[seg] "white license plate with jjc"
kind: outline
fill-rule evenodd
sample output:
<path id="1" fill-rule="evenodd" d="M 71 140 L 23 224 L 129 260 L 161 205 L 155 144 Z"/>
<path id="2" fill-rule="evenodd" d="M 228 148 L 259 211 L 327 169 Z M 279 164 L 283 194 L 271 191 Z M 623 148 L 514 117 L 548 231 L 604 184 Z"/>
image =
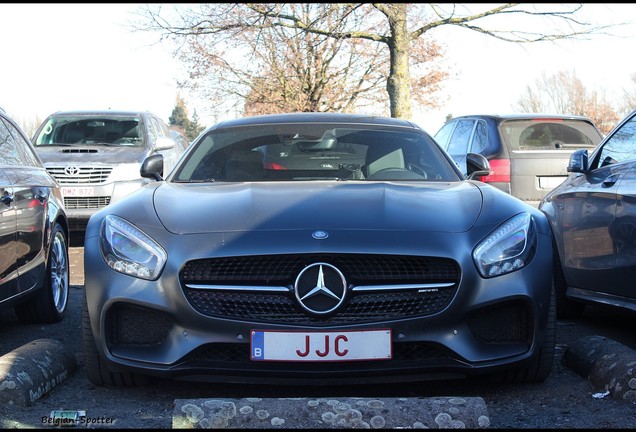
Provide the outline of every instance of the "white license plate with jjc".
<path id="1" fill-rule="evenodd" d="M 392 358 L 391 329 L 378 329 L 376 330 L 365 330 L 330 332 L 282 331 L 266 331 L 252 330 L 251 335 L 251 361 L 308 361 L 319 362 L 334 361 L 387 360 Z"/>

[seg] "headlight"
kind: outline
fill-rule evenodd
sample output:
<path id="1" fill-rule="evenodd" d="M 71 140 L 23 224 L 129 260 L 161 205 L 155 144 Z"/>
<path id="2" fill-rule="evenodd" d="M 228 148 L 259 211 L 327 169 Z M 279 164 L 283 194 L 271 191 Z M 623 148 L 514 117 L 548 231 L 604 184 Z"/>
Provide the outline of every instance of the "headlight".
<path id="1" fill-rule="evenodd" d="M 529 213 L 522 213 L 510 219 L 496 229 L 477 245 L 473 252 L 473 258 L 478 269 L 483 277 L 493 277 L 505 274 L 522 268 L 533 258 L 536 248 L 537 236 L 534 223 Z"/>
<path id="2" fill-rule="evenodd" d="M 113 167 L 110 177 L 113 181 L 123 181 L 136 180 L 141 179 L 140 171 L 141 163 L 123 163 Z"/>
<path id="3" fill-rule="evenodd" d="M 144 279 L 151 280 L 157 279 L 165 264 L 167 255 L 161 246 L 136 227 L 123 219 L 115 216 L 108 215 L 102 223 L 100 239 L 100 244 L 102 256 L 109 267 L 118 272 Z"/>

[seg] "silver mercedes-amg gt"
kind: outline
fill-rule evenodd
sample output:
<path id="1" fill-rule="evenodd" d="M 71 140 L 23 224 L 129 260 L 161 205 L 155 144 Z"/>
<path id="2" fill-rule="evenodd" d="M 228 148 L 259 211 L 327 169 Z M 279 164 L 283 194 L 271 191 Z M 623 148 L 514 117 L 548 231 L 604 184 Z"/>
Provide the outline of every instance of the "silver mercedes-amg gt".
<path id="1" fill-rule="evenodd" d="M 495 188 L 471 179 L 488 173 L 489 165 L 484 156 L 468 155 L 469 177 L 465 177 L 431 136 L 410 121 L 348 114 L 301 113 L 243 118 L 222 122 L 205 130 L 189 147 L 175 168 L 163 179 L 162 157 L 154 154 L 142 163 L 141 174 L 155 181 L 127 197 L 104 208 L 90 218 L 85 235 L 85 299 L 83 335 L 85 369 L 91 382 L 97 385 L 138 385 L 152 377 L 244 383 L 311 384 L 391 382 L 454 378 L 488 374 L 516 382 L 544 381 L 552 366 L 555 342 L 552 235 L 544 213 Z"/>

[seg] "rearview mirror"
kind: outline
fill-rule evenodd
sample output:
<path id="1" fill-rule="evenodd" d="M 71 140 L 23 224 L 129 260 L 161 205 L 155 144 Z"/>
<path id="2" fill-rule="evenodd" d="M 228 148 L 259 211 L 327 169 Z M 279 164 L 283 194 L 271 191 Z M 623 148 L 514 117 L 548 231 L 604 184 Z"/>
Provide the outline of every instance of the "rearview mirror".
<path id="1" fill-rule="evenodd" d="M 486 176 L 490 174 L 490 166 L 487 158 L 480 154 L 473 153 L 469 153 L 466 155 L 466 159 L 467 175 L 468 179 L 474 179 L 477 177 Z"/>
<path id="2" fill-rule="evenodd" d="M 154 154 L 147 157 L 143 162 L 140 169 L 140 173 L 141 177 L 145 178 L 149 178 L 154 180 L 159 181 L 163 180 L 163 155 L 159 154 Z"/>
<path id="3" fill-rule="evenodd" d="M 588 151 L 585 149 L 579 149 L 571 154 L 567 168 L 567 172 L 578 173 L 585 173 L 588 169 Z"/>

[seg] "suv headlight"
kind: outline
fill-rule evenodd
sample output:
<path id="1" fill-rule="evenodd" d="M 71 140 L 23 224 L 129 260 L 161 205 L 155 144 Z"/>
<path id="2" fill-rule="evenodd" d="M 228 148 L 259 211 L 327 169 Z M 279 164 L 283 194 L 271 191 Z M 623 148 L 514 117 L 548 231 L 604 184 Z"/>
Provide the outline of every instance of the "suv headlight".
<path id="1" fill-rule="evenodd" d="M 140 174 L 141 163 L 123 163 L 113 167 L 109 178 L 113 181 L 123 181 L 138 180 L 142 178 Z"/>
<path id="2" fill-rule="evenodd" d="M 532 218 L 529 213 L 522 213 L 513 217 L 498 227 L 476 246 L 473 252 L 473 258 L 478 270 L 482 276 L 487 278 L 499 276 L 523 268 L 534 256 L 537 240 L 536 229 Z"/>
<path id="3" fill-rule="evenodd" d="M 167 255 L 163 248 L 152 239 L 132 224 L 119 217 L 107 215 L 102 223 L 100 239 L 101 253 L 107 265 L 117 272 L 148 280 L 156 280 L 161 272 L 167 259 Z"/>

